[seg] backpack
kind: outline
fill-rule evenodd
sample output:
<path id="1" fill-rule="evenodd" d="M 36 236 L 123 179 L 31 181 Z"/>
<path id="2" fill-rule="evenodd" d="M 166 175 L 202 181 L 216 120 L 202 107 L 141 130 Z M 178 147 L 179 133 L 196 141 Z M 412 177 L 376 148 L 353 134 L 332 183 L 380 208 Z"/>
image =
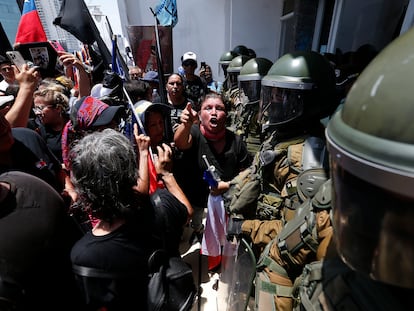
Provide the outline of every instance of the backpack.
<path id="1" fill-rule="evenodd" d="M 196 287 L 194 281 L 191 267 L 179 256 L 175 256 L 169 257 L 166 251 L 160 249 L 153 252 L 148 261 L 150 274 L 150 278 L 148 286 L 148 311 L 173 311 L 177 310 L 184 311 L 189 310 L 192 308 L 196 292 Z"/>
<path id="2" fill-rule="evenodd" d="M 194 280 L 191 266 L 184 261 L 180 256 L 172 256 L 164 249 L 156 249 L 150 256 L 148 260 L 149 278 L 147 298 L 147 311 L 186 311 L 192 308 L 197 290 Z M 153 193 L 153 201 L 156 207 L 161 201 L 157 193 Z M 164 213 L 162 213 L 164 222 L 166 222 L 166 218 Z M 165 236 L 162 235 L 164 245 L 165 247 Z"/>

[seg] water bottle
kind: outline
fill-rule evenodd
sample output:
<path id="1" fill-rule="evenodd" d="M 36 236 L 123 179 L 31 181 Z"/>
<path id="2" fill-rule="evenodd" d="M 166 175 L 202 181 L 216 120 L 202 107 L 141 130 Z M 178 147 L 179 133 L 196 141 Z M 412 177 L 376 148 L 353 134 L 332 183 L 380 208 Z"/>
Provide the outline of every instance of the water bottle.
<path id="1" fill-rule="evenodd" d="M 158 93 L 158 91 L 155 87 L 152 92 L 152 102 L 155 103 L 160 103 L 160 97 Z"/>

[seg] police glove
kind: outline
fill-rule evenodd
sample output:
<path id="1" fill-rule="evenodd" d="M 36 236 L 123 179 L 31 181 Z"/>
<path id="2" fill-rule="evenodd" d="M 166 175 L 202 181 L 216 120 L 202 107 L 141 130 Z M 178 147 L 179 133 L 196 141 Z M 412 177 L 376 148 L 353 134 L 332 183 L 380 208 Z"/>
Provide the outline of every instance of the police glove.
<path id="1" fill-rule="evenodd" d="M 231 217 L 228 222 L 227 229 L 227 234 L 226 236 L 228 241 L 232 241 L 235 236 L 237 238 L 235 239 L 240 239 L 242 235 L 242 225 L 244 220 L 243 218 L 235 217 Z"/>

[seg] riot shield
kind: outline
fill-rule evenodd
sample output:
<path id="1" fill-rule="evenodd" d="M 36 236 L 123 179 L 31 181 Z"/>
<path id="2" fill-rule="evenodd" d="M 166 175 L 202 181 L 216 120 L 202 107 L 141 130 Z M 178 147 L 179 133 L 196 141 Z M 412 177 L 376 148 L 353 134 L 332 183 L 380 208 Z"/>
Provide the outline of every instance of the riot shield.
<path id="1" fill-rule="evenodd" d="M 244 239 L 236 240 L 235 237 L 233 241 L 227 241 L 223 248 L 222 257 L 222 271 L 219 279 L 217 297 L 217 311 L 245 311 L 248 305 L 253 286 L 253 282 L 256 272 L 256 260 L 252 250 L 248 243 Z"/>

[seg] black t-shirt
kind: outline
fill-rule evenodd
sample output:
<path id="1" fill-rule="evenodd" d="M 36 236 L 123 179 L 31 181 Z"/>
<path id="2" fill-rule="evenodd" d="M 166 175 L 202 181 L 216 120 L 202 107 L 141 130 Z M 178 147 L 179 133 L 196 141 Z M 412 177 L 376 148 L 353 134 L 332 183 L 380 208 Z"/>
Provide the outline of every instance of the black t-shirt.
<path id="1" fill-rule="evenodd" d="M 12 128 L 12 134 L 15 141 L 11 148 L 11 164 L 0 166 L 0 173 L 12 170 L 22 171 L 38 177 L 42 179 L 51 185 L 60 193 L 63 188 L 63 184 L 59 182 L 58 175 L 61 168 L 61 165 L 59 161 L 53 154 L 47 146 L 45 142 L 39 134 L 32 130 L 27 128 Z"/>
<path id="2" fill-rule="evenodd" d="M 61 163 L 63 162 L 62 155 L 62 145 L 61 141 L 62 135 L 62 131 L 56 131 L 51 128 L 51 127 L 38 122 L 37 123 L 34 119 L 30 120 L 28 124 L 28 128 L 35 130 L 45 141 L 50 150 L 52 151 L 55 156 Z"/>
<path id="3" fill-rule="evenodd" d="M 205 206 L 209 192 L 208 184 L 203 178 L 203 173 L 207 168 L 202 156 L 206 155 L 210 165 L 214 165 L 218 174 L 223 181 L 229 181 L 234 177 L 242 170 L 250 166 L 251 162 L 251 157 L 248 152 L 246 145 L 239 136 L 226 129 L 226 143 L 223 152 L 219 154 L 215 152 L 213 147 L 209 145 L 208 141 L 201 133 L 198 125 L 193 125 L 191 129 L 192 140 L 193 142 L 191 148 L 182 151 L 182 158 L 174 162 L 174 173 L 177 177 L 177 181 L 180 185 L 192 204 L 199 206 Z"/>
<path id="4" fill-rule="evenodd" d="M 195 105 L 195 110 L 198 111 L 200 110 L 200 101 L 201 97 L 207 93 L 208 89 L 206 81 L 202 78 L 196 75 L 194 80 L 189 80 L 184 77 L 183 76 L 184 84 L 184 90 L 187 98 L 191 100 Z"/>
<path id="5" fill-rule="evenodd" d="M 169 251 L 178 254 L 178 244 L 182 233 L 183 227 L 187 220 L 188 214 L 185 206 L 165 189 L 156 191 L 161 205 L 154 206 L 150 203 L 142 208 L 124 224 L 109 234 L 102 236 L 94 236 L 90 230 L 72 247 L 71 258 L 73 264 L 107 271 L 113 274 L 128 276 L 122 280 L 117 280 L 115 289 L 111 279 L 88 279 L 87 288 L 91 301 L 90 305 L 98 307 L 104 305 L 120 310 L 133 308 L 143 310 L 146 300 L 148 277 L 148 270 L 147 263 L 150 254 L 162 244 L 159 239 L 160 233 L 164 233 Z M 115 297 L 107 298 L 111 289 L 116 291 Z"/>

